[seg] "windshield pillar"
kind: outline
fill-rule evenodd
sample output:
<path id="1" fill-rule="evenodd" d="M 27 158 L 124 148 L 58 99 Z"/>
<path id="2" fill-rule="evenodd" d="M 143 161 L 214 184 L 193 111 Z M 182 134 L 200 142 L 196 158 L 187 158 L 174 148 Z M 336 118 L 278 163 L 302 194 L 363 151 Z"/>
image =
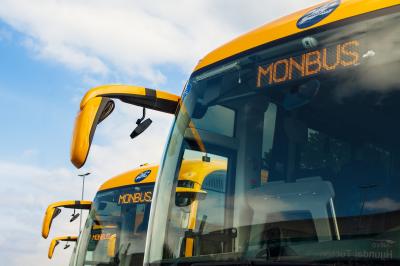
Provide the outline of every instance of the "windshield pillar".
<path id="1" fill-rule="evenodd" d="M 247 196 L 247 192 L 250 188 L 258 185 L 260 181 L 261 168 L 262 162 L 260 158 L 262 151 L 262 145 L 258 144 L 262 142 L 263 134 L 263 125 L 259 122 L 263 120 L 264 111 L 268 108 L 268 105 L 260 105 L 251 103 L 241 106 L 237 113 L 236 129 L 235 134 L 236 138 L 241 140 L 239 145 L 239 149 L 237 153 L 237 161 L 243 163 L 237 163 L 236 176 L 241 177 L 235 179 L 235 209 L 233 227 L 237 228 L 241 227 L 240 231 L 238 231 L 238 241 L 236 241 L 236 251 L 240 252 L 244 251 L 242 246 L 238 245 L 241 243 L 245 243 L 250 234 L 250 227 L 243 227 L 240 225 L 251 224 L 253 211 L 248 204 Z"/>

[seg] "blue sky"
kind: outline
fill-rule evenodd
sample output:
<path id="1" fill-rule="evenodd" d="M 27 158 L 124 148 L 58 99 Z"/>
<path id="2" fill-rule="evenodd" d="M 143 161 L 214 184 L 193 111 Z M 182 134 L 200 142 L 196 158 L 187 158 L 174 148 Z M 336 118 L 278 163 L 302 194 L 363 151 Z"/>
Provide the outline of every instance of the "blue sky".
<path id="1" fill-rule="evenodd" d="M 2 148 L 0 152 L 0 160 L 24 160 L 29 161 L 34 159 L 35 163 L 45 166 L 63 166 L 69 159 L 69 143 L 71 136 L 72 128 L 78 104 L 83 92 L 90 88 L 92 82 L 88 82 L 81 71 L 74 71 L 56 62 L 38 59 L 24 44 L 26 36 L 16 31 L 4 22 L 0 22 L 0 32 L 7 37 L 0 38 L 0 57 L 3 62 L 0 66 L 0 103 L 4 110 L 0 115 L 5 126 L 1 133 L 0 144 Z M 188 77 L 174 66 L 160 66 L 160 70 L 169 77 L 163 85 L 179 95 L 182 85 L 182 81 Z M 110 77 L 100 77 L 98 85 L 109 83 L 120 83 L 117 79 Z M 147 81 L 140 78 L 135 79 L 135 84 L 145 85 Z"/>
<path id="2" fill-rule="evenodd" d="M 3 63 L 0 66 L 0 103 L 3 108 L 1 119 L 6 126 L 2 129 L 0 141 L 1 151 L 0 156 L 1 160 L 20 160 L 22 154 L 39 152 L 46 148 L 36 163 L 52 165 L 64 164 L 67 155 L 68 145 L 67 140 L 70 133 L 76 104 L 74 105 L 72 97 L 81 83 L 79 75 L 67 70 L 60 65 L 49 62 L 40 62 L 35 60 L 31 52 L 21 45 L 24 37 L 14 31 L 4 23 L 0 23 L 0 29 L 7 32 L 10 39 L 0 40 L 0 56 Z"/>
<path id="3" fill-rule="evenodd" d="M 73 123 L 81 97 L 91 87 L 108 83 L 124 83 L 158 88 L 179 94 L 185 81 L 198 60 L 208 52 L 238 35 L 288 13 L 319 2 L 315 0 L 251 0 L 245 1 L 199 0 L 188 1 L 178 0 L 163 1 L 129 0 L 0 0 L 0 117 L 2 124 L 0 131 L 0 178 L 3 184 L 0 188 L 0 256 L 4 265 L 41 265 L 66 265 L 70 254 L 61 249 L 56 251 L 55 257 L 51 262 L 46 257 L 49 240 L 40 239 L 41 220 L 47 205 L 54 201 L 79 198 L 80 192 L 80 181 L 75 174 L 88 171 L 93 172 L 87 181 L 86 198 L 92 198 L 100 184 L 112 176 L 133 168 L 144 162 L 158 162 L 160 158 L 172 119 L 170 116 L 152 112 L 148 113 L 155 123 L 139 138 L 133 141 L 128 137 L 141 110 L 118 102 L 115 112 L 98 129 L 86 166 L 80 171 L 74 169 L 69 161 L 69 149 Z M 50 238 L 62 234 L 77 234 L 77 224 L 66 223 L 69 213 L 67 213 L 56 219 Z"/>

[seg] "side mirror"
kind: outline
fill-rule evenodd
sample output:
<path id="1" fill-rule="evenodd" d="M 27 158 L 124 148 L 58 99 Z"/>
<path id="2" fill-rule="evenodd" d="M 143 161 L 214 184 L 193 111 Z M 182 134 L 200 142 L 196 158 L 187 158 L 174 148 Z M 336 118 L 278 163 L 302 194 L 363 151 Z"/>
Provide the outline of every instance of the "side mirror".
<path id="1" fill-rule="evenodd" d="M 108 239 L 107 246 L 107 256 L 110 257 L 115 257 L 116 249 L 116 234 L 114 234 Z"/>
<path id="2" fill-rule="evenodd" d="M 78 217 L 79 219 L 80 213 L 75 213 L 73 214 L 72 215 L 70 219 L 70 222 L 72 222 L 76 220 Z"/>
<path id="3" fill-rule="evenodd" d="M 52 222 L 61 212 L 60 208 L 77 209 L 89 210 L 91 208 L 92 202 L 90 201 L 77 201 L 72 200 L 68 201 L 62 201 L 53 203 L 48 206 L 45 213 L 42 225 L 42 237 L 46 239 L 48 237 Z"/>
<path id="4" fill-rule="evenodd" d="M 180 101 L 180 97 L 174 94 L 142 87 L 126 85 L 106 85 L 90 89 L 83 98 L 80 105 L 80 111 L 76 119 L 71 147 L 71 161 L 77 168 L 81 168 L 85 164 L 90 148 L 91 144 L 97 125 L 106 118 L 114 110 L 114 102 L 110 99 L 118 99 L 126 103 L 167 113 L 174 114 Z M 131 136 L 135 137 L 144 131 L 151 124 L 151 120 L 147 119 L 139 124 Z"/>
<path id="5" fill-rule="evenodd" d="M 149 118 L 145 120 L 137 125 L 137 126 L 133 131 L 130 136 L 132 139 L 136 137 L 142 133 L 151 125 L 152 121 L 150 118 Z"/>
<path id="6" fill-rule="evenodd" d="M 207 192 L 203 190 L 199 190 L 191 188 L 182 187 L 178 187 L 176 188 L 175 201 L 175 205 L 179 207 L 186 207 L 190 205 L 196 200 L 203 200 L 206 198 Z"/>
<path id="7" fill-rule="evenodd" d="M 136 123 L 137 125 L 137 126 L 130 135 L 130 136 L 132 139 L 136 137 L 142 133 L 151 125 L 152 121 L 152 120 L 148 118 L 149 119 L 144 120 L 146 115 L 145 108 L 143 108 L 143 113 L 142 117 L 138 119 Z"/>
<path id="8" fill-rule="evenodd" d="M 55 247 L 62 241 L 67 242 L 66 248 L 67 246 L 67 249 L 70 245 L 67 243 L 72 242 L 76 242 L 78 238 L 77 236 L 63 236 L 61 237 L 57 237 L 53 239 L 52 240 L 49 247 L 48 253 L 48 257 L 50 260 L 53 256 Z"/>

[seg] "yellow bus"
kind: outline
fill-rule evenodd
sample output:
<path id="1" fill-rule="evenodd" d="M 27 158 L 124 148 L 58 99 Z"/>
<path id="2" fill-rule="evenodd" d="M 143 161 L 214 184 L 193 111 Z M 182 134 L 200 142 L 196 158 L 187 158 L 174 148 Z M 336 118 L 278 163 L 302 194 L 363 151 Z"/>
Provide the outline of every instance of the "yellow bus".
<path id="1" fill-rule="evenodd" d="M 400 0 L 333 0 L 298 12 L 270 23 L 235 39 L 205 56 L 196 67 L 185 88 L 161 165 L 151 214 L 145 260 L 145 265 L 239 265 L 267 264 L 280 265 L 353 265 L 400 265 L 400 128 L 397 120 L 400 113 L 400 30 Z M 216 159 L 226 161 L 227 169 L 222 178 L 224 186 L 219 195 L 209 195 L 199 204 L 206 204 L 207 218 L 198 215 L 196 230 L 188 232 L 175 221 L 179 216 L 181 208 L 175 204 L 173 192 L 178 183 L 178 174 L 187 159 L 201 159 L 206 154 L 212 163 Z M 186 256 L 182 242 L 189 237 L 195 238 L 192 256 Z"/>
<path id="2" fill-rule="evenodd" d="M 52 258 L 55 248 L 61 241 L 74 242 L 78 241 L 71 257 L 70 265 L 78 266 L 89 265 L 142 265 L 144 252 L 146 235 L 154 186 L 159 166 L 151 165 L 144 165 L 138 168 L 112 178 L 101 185 L 93 201 L 63 201 L 50 204 L 46 211 L 42 229 L 42 236 L 47 239 L 53 219 L 60 213 L 60 208 L 81 209 L 91 209 L 83 229 L 79 237 L 57 237 L 52 240 L 49 249 L 48 258 Z M 192 160 L 186 162 L 181 171 L 179 184 L 176 190 L 176 204 L 186 211 L 178 218 L 182 221 L 186 221 L 186 230 L 194 230 L 195 215 L 197 211 L 198 202 L 206 198 L 208 194 L 202 188 L 205 180 L 218 176 L 220 172 L 226 171 L 226 165 L 222 162 L 207 162 Z M 188 245 L 193 245 L 193 239 L 188 241 Z M 202 171 L 193 171 L 196 169 L 202 169 Z"/>
<path id="3" fill-rule="evenodd" d="M 110 179 L 101 185 L 93 201 L 88 217 L 80 235 L 76 249 L 71 259 L 71 265 L 141 265 L 143 261 L 143 257 L 150 207 L 154 185 L 157 174 L 158 167 L 153 165 L 145 165 L 117 176 Z"/>
<path id="4" fill-rule="evenodd" d="M 54 237 L 50 243 L 48 255 L 50 260 L 53 256 L 54 250 L 59 243 L 63 241 L 67 242 L 66 248 L 70 247 L 69 242 L 78 242 L 74 249 L 69 265 L 131 265 L 130 261 L 135 260 L 132 265 L 141 265 L 145 246 L 143 242 L 145 238 L 146 233 L 153 190 L 158 168 L 157 166 L 144 165 L 139 168 L 122 174 L 110 179 L 101 185 L 93 201 L 76 201 L 72 200 L 56 202 L 49 205 L 45 213 L 42 226 L 42 238 L 48 238 L 53 221 L 61 212 L 62 208 L 74 210 L 70 221 L 75 220 L 79 215 L 75 210 L 90 210 L 88 217 L 79 238 L 75 236 Z M 124 253 L 119 251 L 125 248 Z"/>
<path id="5" fill-rule="evenodd" d="M 96 125 L 112 111 L 111 99 L 116 98 L 131 104 L 174 114 L 175 118 L 162 160 L 157 181 L 146 242 L 145 265 L 241 265 L 264 264 L 277 265 L 400 265 L 400 148 L 397 116 L 400 112 L 400 82 L 397 75 L 400 69 L 400 0 L 330 0 L 272 22 L 241 36 L 206 55 L 198 64 L 186 85 L 181 97 L 133 86 L 114 85 L 97 88 L 89 92 L 82 103 L 76 126 L 88 129 L 75 134 L 70 158 L 78 168 L 85 160 Z M 191 229 L 187 225 L 187 208 L 196 205 L 194 200 L 189 206 L 182 206 L 175 192 L 179 184 L 179 173 L 189 159 L 207 162 L 224 162 L 227 170 L 219 173 L 218 181 L 209 182 L 220 188 L 206 190 L 207 198 L 197 204 Z M 168 101 L 169 107 L 156 105 L 158 99 Z M 91 117 L 90 121 L 84 125 L 82 117 Z M 202 171 L 200 166 L 192 171 Z"/>

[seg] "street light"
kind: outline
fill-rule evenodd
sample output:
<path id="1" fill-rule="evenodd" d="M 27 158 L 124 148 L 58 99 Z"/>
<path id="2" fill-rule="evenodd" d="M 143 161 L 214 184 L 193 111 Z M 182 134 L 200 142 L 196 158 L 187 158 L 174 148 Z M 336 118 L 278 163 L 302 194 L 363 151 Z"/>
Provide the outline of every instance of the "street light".
<path id="1" fill-rule="evenodd" d="M 85 177 L 91 174 L 89 173 L 91 172 L 88 172 L 84 174 L 78 174 L 78 176 L 82 177 L 82 188 L 81 199 L 83 202 L 84 197 L 84 193 Z M 82 208 L 80 211 L 80 219 L 79 228 L 79 232 L 81 232 L 82 216 Z"/>

